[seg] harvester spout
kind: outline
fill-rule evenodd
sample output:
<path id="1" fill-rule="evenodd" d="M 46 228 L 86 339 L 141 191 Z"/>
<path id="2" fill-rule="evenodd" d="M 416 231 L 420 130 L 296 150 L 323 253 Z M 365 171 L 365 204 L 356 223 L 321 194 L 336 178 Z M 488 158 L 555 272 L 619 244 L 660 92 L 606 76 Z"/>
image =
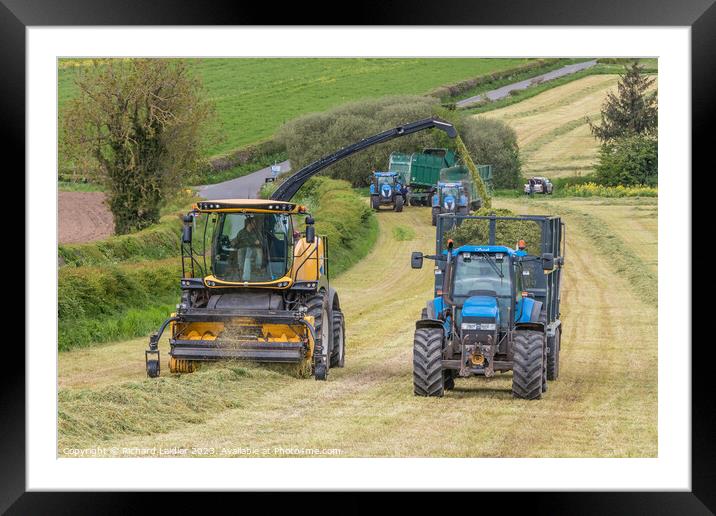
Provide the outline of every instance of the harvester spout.
<path id="1" fill-rule="evenodd" d="M 457 131 L 453 125 L 438 118 L 429 118 L 405 124 L 369 137 L 343 148 L 332 154 L 324 157 L 300 169 L 281 184 L 271 196 L 271 200 L 286 201 L 291 200 L 305 182 L 320 171 L 341 160 L 374 145 L 382 143 L 400 137 L 409 135 L 427 129 L 436 128 L 443 131 L 451 138 L 457 137 Z"/>

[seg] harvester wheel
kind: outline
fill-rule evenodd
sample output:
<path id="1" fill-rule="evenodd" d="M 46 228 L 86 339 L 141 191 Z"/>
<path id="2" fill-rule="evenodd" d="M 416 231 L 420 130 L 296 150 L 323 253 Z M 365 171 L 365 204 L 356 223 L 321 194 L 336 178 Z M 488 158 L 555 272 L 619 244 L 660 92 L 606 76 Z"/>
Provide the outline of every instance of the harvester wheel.
<path id="1" fill-rule="evenodd" d="M 333 314 L 333 346 L 331 352 L 331 356 L 330 367 L 336 367 L 340 368 L 344 367 L 345 361 L 345 324 L 343 315 L 340 310 L 334 309 Z"/>
<path id="2" fill-rule="evenodd" d="M 146 365 L 147 377 L 154 378 L 158 377 L 160 372 L 159 367 L 159 359 L 151 359 L 146 361 Z"/>
<path id="3" fill-rule="evenodd" d="M 307 314 L 314 317 L 314 327 L 317 340 L 315 344 L 313 361 L 314 367 L 314 376 L 316 380 L 327 380 L 331 352 L 330 348 L 332 343 L 331 341 L 332 327 L 327 301 L 326 293 L 320 292 L 310 298 L 307 302 Z"/>
<path id="4" fill-rule="evenodd" d="M 400 195 L 396 195 L 395 202 L 395 211 L 398 212 L 402 212 L 404 204 L 404 198 Z"/>
<path id="5" fill-rule="evenodd" d="M 413 374 L 414 393 L 419 396 L 442 397 L 445 389 L 445 384 L 442 366 L 442 354 L 443 332 L 442 328 L 421 328 L 416 330 L 414 335 Z"/>
<path id="6" fill-rule="evenodd" d="M 559 355 L 561 347 L 561 328 L 557 328 L 554 337 L 551 339 L 547 356 L 547 380 L 556 380 L 559 375 Z"/>
<path id="7" fill-rule="evenodd" d="M 513 370 L 512 393 L 514 397 L 525 399 L 541 399 L 544 363 L 544 334 L 541 332 L 526 330 L 515 331 L 515 336 L 513 344 Z"/>

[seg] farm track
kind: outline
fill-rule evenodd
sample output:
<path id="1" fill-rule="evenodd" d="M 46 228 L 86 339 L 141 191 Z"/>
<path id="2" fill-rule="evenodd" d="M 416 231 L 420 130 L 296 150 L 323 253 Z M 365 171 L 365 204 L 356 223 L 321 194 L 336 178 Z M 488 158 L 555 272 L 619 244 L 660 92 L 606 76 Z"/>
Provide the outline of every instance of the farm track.
<path id="1" fill-rule="evenodd" d="M 579 220 L 567 212 L 568 239 L 562 300 L 564 328 L 561 378 L 551 383 L 543 400 L 532 402 L 510 398 L 511 374 L 499 375 L 488 381 L 478 378 L 457 381 L 456 389 L 440 400 L 413 397 L 411 373 L 413 323 L 432 290 L 432 270 L 429 265 L 419 272 L 409 268 L 409 253 L 413 250 L 432 251 L 434 234 L 428 210 L 409 208 L 402 213 L 379 213 L 380 233 L 374 252 L 335 281 L 347 320 L 347 368 L 332 370 L 328 383 L 304 380 L 258 367 L 247 366 L 248 375 L 225 386 L 236 394 L 236 405 L 167 425 L 152 423 L 140 431 L 116 426 L 100 442 L 78 434 L 60 435 L 58 454 L 66 447 L 114 446 L 121 447 L 213 447 L 219 455 L 238 456 L 237 447 L 268 450 L 264 455 L 281 456 L 274 448 L 338 448 L 341 456 L 600 457 L 653 457 L 657 455 L 657 345 L 656 306 L 642 300 L 633 286 L 579 230 Z M 152 386 L 144 376 L 143 357 L 146 338 L 59 354 L 60 412 L 91 426 L 114 409 L 131 412 L 135 399 Z M 520 200 L 497 200 L 495 204 L 522 213 L 566 206 L 576 211 L 575 202 L 558 200 L 530 203 Z M 72 399 L 100 394 L 105 397 L 94 412 L 85 413 Z M 167 380 L 156 394 L 158 403 L 172 401 L 172 385 L 182 381 L 162 371 Z M 621 224 L 618 213 L 609 218 L 587 201 L 578 207 L 586 212 L 595 209 L 609 227 Z M 392 237 L 397 228 L 413 228 L 415 239 L 399 241 Z M 643 257 L 656 263 L 656 247 L 642 246 Z M 218 365 L 194 374 L 212 380 Z M 164 340 L 162 350 L 165 363 L 167 347 Z M 646 229 L 632 226 L 635 233 Z"/>

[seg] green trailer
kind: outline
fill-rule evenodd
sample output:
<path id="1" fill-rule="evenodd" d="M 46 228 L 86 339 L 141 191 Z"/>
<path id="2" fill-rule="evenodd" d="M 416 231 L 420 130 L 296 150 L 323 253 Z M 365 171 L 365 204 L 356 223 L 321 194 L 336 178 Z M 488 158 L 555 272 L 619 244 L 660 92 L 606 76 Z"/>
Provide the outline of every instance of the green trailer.
<path id="1" fill-rule="evenodd" d="M 428 148 L 420 152 L 410 154 L 395 152 L 391 153 L 389 159 L 388 170 L 400 174 L 409 190 L 408 197 L 408 203 L 413 206 L 430 206 L 430 193 L 437 184 L 440 178 L 440 171 L 444 168 L 452 167 L 456 164 L 457 158 L 454 151 L 442 148 Z"/>

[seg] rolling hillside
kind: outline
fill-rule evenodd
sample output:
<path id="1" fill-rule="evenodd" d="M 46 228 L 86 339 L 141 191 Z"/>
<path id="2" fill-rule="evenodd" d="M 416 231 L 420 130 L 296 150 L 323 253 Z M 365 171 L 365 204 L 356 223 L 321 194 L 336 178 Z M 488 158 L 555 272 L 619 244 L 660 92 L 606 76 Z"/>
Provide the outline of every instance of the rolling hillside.
<path id="1" fill-rule="evenodd" d="M 535 96 L 503 108 L 487 112 L 478 116 L 501 119 L 513 127 L 517 132 L 523 163 L 523 175 L 545 175 L 551 178 L 584 175 L 591 172 L 599 147 L 598 142 L 591 134 L 586 117 L 598 120 L 600 109 L 608 92 L 616 90 L 619 75 L 591 75 L 548 90 Z"/>
<path id="2" fill-rule="evenodd" d="M 349 101 L 387 95 L 424 94 L 438 86 L 511 68 L 527 63 L 530 59 L 486 59 L 464 58 L 438 59 L 381 59 L 347 58 L 325 59 L 293 58 L 289 59 L 242 58 L 238 59 L 202 59 L 195 62 L 196 72 L 202 78 L 209 93 L 215 100 L 226 140 L 210 150 L 210 155 L 218 155 L 248 144 L 270 137 L 281 124 L 305 113 L 323 111 Z M 60 107 L 77 92 L 73 79 L 84 62 L 76 60 L 60 61 L 58 72 L 58 98 Z"/>

